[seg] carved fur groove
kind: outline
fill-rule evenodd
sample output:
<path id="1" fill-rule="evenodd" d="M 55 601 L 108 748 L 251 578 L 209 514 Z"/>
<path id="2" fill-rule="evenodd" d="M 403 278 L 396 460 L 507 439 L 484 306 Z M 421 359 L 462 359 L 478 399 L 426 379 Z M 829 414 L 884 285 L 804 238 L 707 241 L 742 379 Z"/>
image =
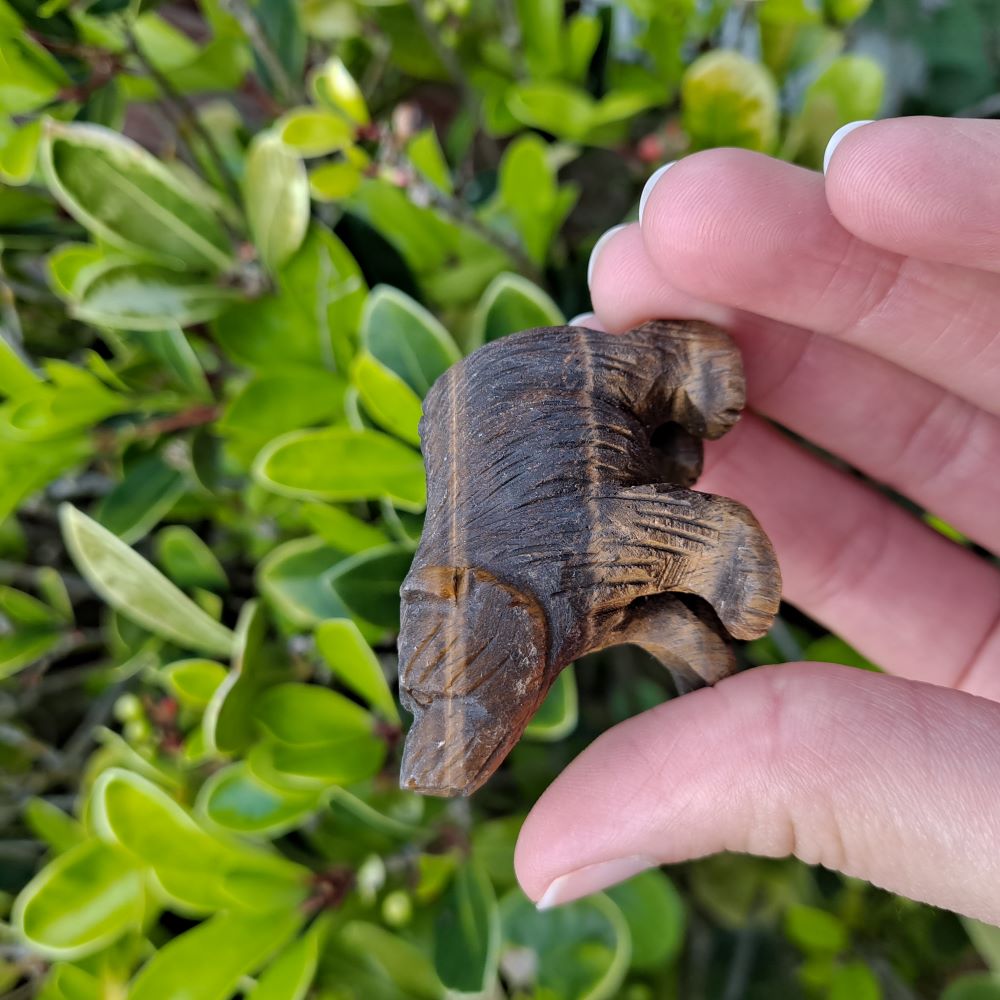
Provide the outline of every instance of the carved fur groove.
<path id="1" fill-rule="evenodd" d="M 702 469 L 702 439 L 720 437 L 736 423 L 745 401 L 740 354 L 726 333 L 705 323 L 655 321 L 617 337 L 572 326 L 531 330 L 490 343 L 447 371 L 429 391 L 420 428 L 428 480 L 428 507 L 424 534 L 402 591 L 402 623 L 399 641 L 401 698 L 415 719 L 407 738 L 401 773 L 402 787 L 437 795 L 469 794 L 485 783 L 514 745 L 563 667 L 586 653 L 622 643 L 637 643 L 690 683 L 713 683 L 732 672 L 735 664 L 727 638 L 750 639 L 766 633 L 779 606 L 780 576 L 772 546 L 751 513 L 736 501 L 689 490 Z"/>

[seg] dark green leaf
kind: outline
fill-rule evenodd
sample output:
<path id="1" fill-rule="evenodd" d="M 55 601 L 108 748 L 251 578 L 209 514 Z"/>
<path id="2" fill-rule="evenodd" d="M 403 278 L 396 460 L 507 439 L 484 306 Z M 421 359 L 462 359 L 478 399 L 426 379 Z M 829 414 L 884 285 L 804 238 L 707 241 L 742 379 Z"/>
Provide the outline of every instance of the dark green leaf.
<path id="1" fill-rule="evenodd" d="M 442 982 L 449 989 L 469 993 L 479 993 L 491 989 L 497 974 L 500 943 L 500 918 L 494 890 L 484 870 L 471 860 L 456 872 L 451 886 L 442 901 L 435 922 L 435 939 L 434 960 L 436 971 Z"/>

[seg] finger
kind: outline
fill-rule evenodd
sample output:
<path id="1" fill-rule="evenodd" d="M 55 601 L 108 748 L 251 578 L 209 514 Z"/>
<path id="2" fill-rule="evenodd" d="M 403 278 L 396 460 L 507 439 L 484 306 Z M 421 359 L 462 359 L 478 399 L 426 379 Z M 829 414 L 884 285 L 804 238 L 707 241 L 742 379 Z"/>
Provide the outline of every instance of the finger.
<path id="1" fill-rule="evenodd" d="M 706 469 L 696 489 L 740 500 L 753 512 L 773 542 L 781 566 L 784 598 L 833 630 L 884 669 L 910 677 L 1000 698 L 1000 573 L 982 559 L 933 532 L 893 502 L 850 475 L 817 458 L 750 413 L 723 440 L 706 444 Z"/>
<path id="2" fill-rule="evenodd" d="M 1000 812 L 994 792 L 1000 779 L 1000 705 L 961 693 L 824 663 L 755 669 L 659 706 L 608 731 L 578 757 L 543 794 L 523 825 L 515 853 L 516 874 L 527 895 L 550 906 L 602 888 L 648 865 L 677 862 L 727 850 L 776 857 L 789 855 L 871 881 L 889 890 L 991 922 L 1000 922 Z"/>
<path id="3" fill-rule="evenodd" d="M 875 122 L 853 129 L 838 142 L 830 156 L 826 180 L 826 200 L 839 223 L 860 239 L 890 251 L 913 257 L 1000 271 L 1000 187 L 997 183 L 997 165 L 1000 160 L 1000 121 L 914 117 Z"/>
<path id="4" fill-rule="evenodd" d="M 996 333 L 1000 311 L 1000 276 L 947 264 L 917 260 L 874 247 L 848 233 L 830 213 L 821 175 L 744 150 L 720 149 L 688 156 L 662 175 L 647 198 L 641 228 L 650 260 L 671 285 L 693 296 L 828 334 L 862 347 L 947 388 L 990 412 L 999 412 L 1000 337 Z M 608 240 L 595 263 L 592 294 L 600 302 L 607 260 L 621 241 Z"/>
<path id="5" fill-rule="evenodd" d="M 902 493 L 987 547 L 1000 550 L 1000 419 L 928 381 L 859 348 L 737 310 L 708 306 L 668 284 L 651 263 L 637 225 L 615 235 L 613 252 L 601 257 L 594 295 L 595 304 L 609 329 L 623 330 L 656 316 L 708 318 L 727 326 L 743 352 L 750 406 Z"/>

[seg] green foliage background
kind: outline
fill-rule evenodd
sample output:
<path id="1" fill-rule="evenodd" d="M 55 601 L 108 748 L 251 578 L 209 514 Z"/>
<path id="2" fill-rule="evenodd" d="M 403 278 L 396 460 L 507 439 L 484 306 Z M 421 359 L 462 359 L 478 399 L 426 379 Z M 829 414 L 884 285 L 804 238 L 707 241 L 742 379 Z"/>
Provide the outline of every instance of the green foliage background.
<path id="1" fill-rule="evenodd" d="M 669 680 L 635 651 L 615 651 L 566 673 L 506 766 L 472 802 L 427 801 L 396 788 L 402 720 L 392 689 L 399 586 L 420 532 L 425 490 L 416 429 L 422 394 L 450 363 L 482 342 L 584 310 L 587 253 L 603 229 L 632 215 L 643 181 L 658 163 L 710 145 L 742 145 L 816 167 L 830 133 L 846 120 L 912 112 L 1000 115 L 1000 10 L 995 0 L 869 1 L 563 0 L 195 0 L 161 4 L 119 0 L 0 0 L 0 789 L 1 995 L 67 1000 L 440 998 L 457 992 L 544 1000 L 779 997 L 999 997 L 1000 947 L 995 932 L 796 862 L 721 857 L 642 875 L 604 895 L 540 915 L 516 887 L 510 859 L 521 818 L 546 784 L 596 733 L 670 695 Z M 870 667 L 842 642 L 789 610 L 768 637 L 742 651 L 749 663 L 814 658 Z"/>

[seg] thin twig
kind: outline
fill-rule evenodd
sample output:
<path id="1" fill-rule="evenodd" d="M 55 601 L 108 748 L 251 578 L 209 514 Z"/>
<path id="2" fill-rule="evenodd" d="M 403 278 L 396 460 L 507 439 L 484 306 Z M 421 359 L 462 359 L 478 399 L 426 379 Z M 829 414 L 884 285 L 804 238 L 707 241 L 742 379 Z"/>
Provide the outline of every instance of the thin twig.
<path id="1" fill-rule="evenodd" d="M 173 104 L 180 114 L 182 125 L 189 127 L 202 143 L 226 190 L 228 196 L 238 210 L 242 210 L 242 200 L 237 184 L 213 138 L 199 118 L 197 109 L 187 97 L 179 92 L 166 77 L 142 51 L 137 38 L 130 28 L 125 28 L 125 34 L 129 49 L 160 89 L 166 102 Z M 181 141 L 186 141 L 185 137 L 178 131 Z M 194 152 L 188 144 L 189 149 L 194 156 Z"/>
<path id="2" fill-rule="evenodd" d="M 410 5 L 425 37 L 436 55 L 462 94 L 463 98 L 471 108 L 476 102 L 475 92 L 453 50 L 445 44 L 435 26 L 426 13 L 424 0 L 410 0 Z"/>
<path id="3" fill-rule="evenodd" d="M 300 103 L 305 99 L 301 87 L 296 86 L 287 73 L 280 59 L 263 30 L 257 16 L 244 0 L 224 0 L 223 5 L 237 20 L 275 85 L 281 98 L 288 104 Z"/>

